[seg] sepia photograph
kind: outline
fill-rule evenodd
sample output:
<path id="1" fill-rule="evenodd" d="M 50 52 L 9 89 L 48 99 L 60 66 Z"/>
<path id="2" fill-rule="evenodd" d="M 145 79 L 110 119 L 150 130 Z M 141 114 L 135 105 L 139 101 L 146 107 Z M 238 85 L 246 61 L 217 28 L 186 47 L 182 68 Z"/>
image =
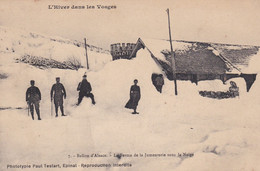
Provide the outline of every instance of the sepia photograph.
<path id="1" fill-rule="evenodd" d="M 142 0 L 0 0 L 0 171 L 88 171 L 232 171 L 255 171 L 260 170 L 259 158 L 260 154 L 260 58 L 260 0 L 185 0 L 181 1 L 175 0 Z"/>

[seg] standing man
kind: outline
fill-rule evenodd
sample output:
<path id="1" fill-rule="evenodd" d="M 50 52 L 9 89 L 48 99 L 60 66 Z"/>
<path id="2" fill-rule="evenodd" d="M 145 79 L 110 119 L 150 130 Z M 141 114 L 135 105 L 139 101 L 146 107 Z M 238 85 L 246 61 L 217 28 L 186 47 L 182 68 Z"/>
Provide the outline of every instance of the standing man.
<path id="1" fill-rule="evenodd" d="M 54 101 L 55 107 L 56 117 L 58 117 L 58 108 L 60 105 L 60 109 L 62 114 L 61 116 L 67 116 L 65 115 L 64 115 L 63 100 L 63 96 L 65 100 L 66 98 L 66 92 L 64 87 L 63 84 L 60 83 L 60 79 L 58 76 L 56 79 L 56 83 L 54 84 L 53 85 L 51 89 L 51 100 L 52 102 L 53 98 L 54 97 Z M 53 96 L 53 93 L 55 95 Z"/>
<path id="2" fill-rule="evenodd" d="M 164 84 L 164 82 L 163 75 L 161 74 L 155 79 L 156 87 L 156 88 L 158 92 L 162 93 L 162 88 Z"/>
<path id="3" fill-rule="evenodd" d="M 137 85 L 138 81 L 136 78 L 134 81 L 134 85 L 131 86 L 130 91 L 130 99 L 125 106 L 127 108 L 132 109 L 135 111 L 133 112 L 131 113 L 133 114 L 139 114 L 136 110 L 136 109 L 138 105 L 138 103 L 141 97 L 140 89 L 141 88 Z"/>
<path id="4" fill-rule="evenodd" d="M 28 88 L 26 92 L 26 101 L 30 109 L 31 114 L 33 121 L 34 119 L 34 108 L 35 108 L 38 118 L 38 120 L 41 120 L 40 115 L 39 104 L 41 99 L 41 95 L 40 91 L 38 87 L 34 86 L 35 85 L 35 81 L 33 80 L 30 81 L 31 87 Z"/>
<path id="5" fill-rule="evenodd" d="M 95 104 L 94 95 L 91 93 L 92 89 L 91 84 L 87 81 L 86 77 L 87 77 L 84 73 L 83 78 L 83 80 L 78 84 L 77 91 L 79 91 L 79 96 L 77 105 L 79 105 L 81 102 L 84 96 L 85 97 L 90 97 L 92 101 L 92 104 L 96 105 Z"/>

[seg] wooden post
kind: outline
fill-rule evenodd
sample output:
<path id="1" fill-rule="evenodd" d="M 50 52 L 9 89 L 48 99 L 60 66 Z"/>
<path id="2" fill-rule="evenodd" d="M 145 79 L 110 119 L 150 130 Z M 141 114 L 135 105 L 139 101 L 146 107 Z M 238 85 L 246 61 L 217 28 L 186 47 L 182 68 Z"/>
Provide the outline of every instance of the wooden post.
<path id="1" fill-rule="evenodd" d="M 178 94 L 177 89 L 177 84 L 176 69 L 175 60 L 172 44 L 171 31 L 170 24 L 170 20 L 169 9 L 165 10 L 167 11 L 168 17 L 169 33 L 170 44 L 171 50 L 171 64 L 173 76 L 175 87 L 175 95 L 176 95 Z"/>
<path id="2" fill-rule="evenodd" d="M 84 38 L 84 41 L 86 53 L 86 59 L 87 71 L 89 68 L 88 58 L 87 49 L 86 38 Z"/>

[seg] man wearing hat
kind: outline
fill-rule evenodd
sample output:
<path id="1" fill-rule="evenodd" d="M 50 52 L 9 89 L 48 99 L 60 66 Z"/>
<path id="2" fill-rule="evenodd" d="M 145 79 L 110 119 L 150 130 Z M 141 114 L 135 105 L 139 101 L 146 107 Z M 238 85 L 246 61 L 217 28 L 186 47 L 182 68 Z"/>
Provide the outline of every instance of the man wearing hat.
<path id="1" fill-rule="evenodd" d="M 85 97 L 90 97 L 92 101 L 92 104 L 95 104 L 94 95 L 91 93 L 92 89 L 91 84 L 87 81 L 86 77 L 87 77 L 85 73 L 83 76 L 83 80 L 78 84 L 77 91 L 79 91 L 78 105 L 80 104 L 84 96 Z"/>
<path id="2" fill-rule="evenodd" d="M 51 89 L 51 100 L 52 102 L 54 96 L 54 101 L 55 107 L 56 117 L 58 117 L 58 108 L 59 106 L 62 114 L 61 116 L 66 116 L 64 115 L 63 100 L 63 96 L 65 100 L 66 98 L 66 92 L 64 87 L 63 84 L 60 83 L 60 79 L 58 76 L 56 79 L 56 83 L 54 84 L 53 85 Z"/>
<path id="3" fill-rule="evenodd" d="M 38 120 L 41 120 L 40 115 L 39 104 L 41 99 L 41 95 L 40 91 L 38 87 L 34 86 L 35 85 L 35 81 L 33 80 L 30 81 L 31 87 L 28 88 L 26 92 L 26 101 L 30 109 L 31 114 L 33 121 L 34 119 L 34 107 L 36 111 L 36 112 L 38 116 Z"/>

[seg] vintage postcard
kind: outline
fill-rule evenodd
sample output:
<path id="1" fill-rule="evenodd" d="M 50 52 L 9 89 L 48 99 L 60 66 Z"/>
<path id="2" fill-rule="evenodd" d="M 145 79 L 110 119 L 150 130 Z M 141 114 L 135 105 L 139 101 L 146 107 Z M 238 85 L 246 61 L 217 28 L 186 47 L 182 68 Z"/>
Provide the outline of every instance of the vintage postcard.
<path id="1" fill-rule="evenodd" d="M 0 171 L 45 171 L 54 170 L 83 171 L 87 170 L 104 171 L 217 171 L 221 170 L 252 171 L 260 170 L 259 158 L 260 154 L 260 82 L 259 78 L 260 64 L 260 1 L 256 0 L 241 1 L 223 0 L 163 0 L 159 1 L 144 0 L 0 0 L 0 159 Z"/>

